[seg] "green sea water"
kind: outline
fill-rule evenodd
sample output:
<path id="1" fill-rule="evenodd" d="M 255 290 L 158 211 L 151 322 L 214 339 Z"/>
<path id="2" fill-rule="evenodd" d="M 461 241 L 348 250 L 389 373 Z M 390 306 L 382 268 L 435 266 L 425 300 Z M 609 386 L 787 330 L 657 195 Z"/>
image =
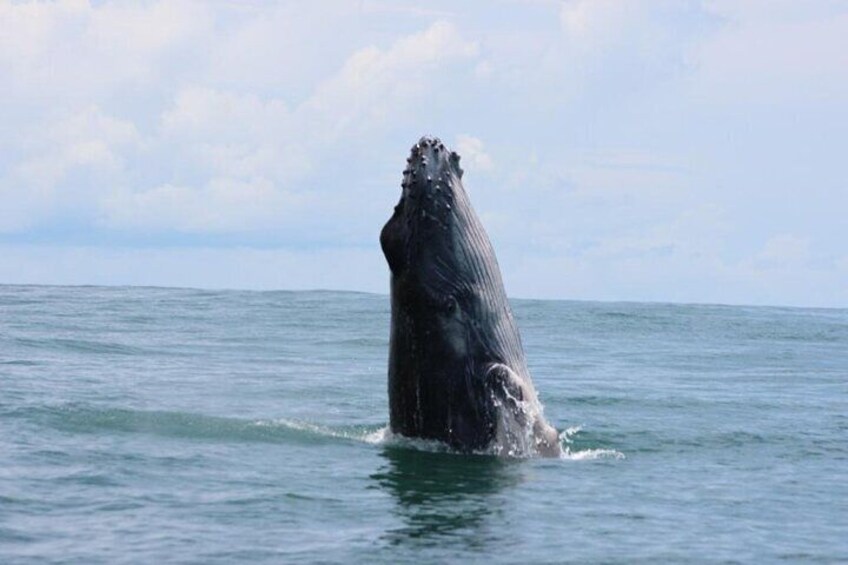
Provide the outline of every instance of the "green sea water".
<path id="1" fill-rule="evenodd" d="M 423 563 L 848 562 L 848 310 L 515 300 L 513 304 L 532 374 L 549 421 L 561 431 L 566 458 L 522 460 L 452 454 L 440 445 L 393 437 L 387 431 L 386 366 L 390 308 L 387 296 L 333 292 L 254 292 L 143 288 L 0 286 L 0 563 L 241 563 L 320 562 Z"/>

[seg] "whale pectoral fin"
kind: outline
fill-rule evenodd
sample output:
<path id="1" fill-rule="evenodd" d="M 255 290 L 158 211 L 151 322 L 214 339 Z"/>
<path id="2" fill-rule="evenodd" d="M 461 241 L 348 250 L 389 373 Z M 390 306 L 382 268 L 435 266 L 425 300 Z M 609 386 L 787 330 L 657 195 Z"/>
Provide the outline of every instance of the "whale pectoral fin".
<path id="1" fill-rule="evenodd" d="M 528 453 L 528 448 L 526 436 L 529 429 L 529 416 L 525 402 L 527 395 L 520 377 L 509 367 L 498 362 L 489 367 L 486 373 L 486 385 L 493 404 L 494 447 L 497 453 L 514 454 Z"/>
<path id="2" fill-rule="evenodd" d="M 504 405 L 514 410 L 519 409 L 519 403 L 525 401 L 525 395 L 521 381 L 517 374 L 508 366 L 500 363 L 497 363 L 488 368 L 486 375 L 486 383 L 492 395 Z"/>
<path id="3" fill-rule="evenodd" d="M 536 449 L 539 454 L 548 457 L 560 457 L 563 452 L 558 433 L 556 429 L 543 420 L 539 419 L 534 424 L 533 430 L 536 444 Z"/>
<path id="4" fill-rule="evenodd" d="M 500 407 L 499 421 L 501 426 L 498 432 L 503 447 L 510 451 L 514 449 L 519 453 L 534 452 L 543 456 L 558 457 L 562 452 L 557 431 L 545 421 L 535 403 L 533 392 L 528 390 L 525 382 L 507 365 L 496 363 L 489 367 L 486 373 L 486 384 L 492 397 Z M 531 444 L 526 443 L 530 439 Z"/>

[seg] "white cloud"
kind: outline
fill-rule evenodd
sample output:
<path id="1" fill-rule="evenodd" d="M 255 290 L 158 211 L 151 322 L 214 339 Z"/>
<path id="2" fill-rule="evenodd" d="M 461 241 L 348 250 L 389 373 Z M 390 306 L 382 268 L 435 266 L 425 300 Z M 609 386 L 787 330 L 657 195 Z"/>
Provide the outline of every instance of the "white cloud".
<path id="1" fill-rule="evenodd" d="M 206 4 L 187 0 L 173 0 L 134 4 L 118 2 L 96 4 L 83 0 L 59 0 L 55 2 L 3 2 L 0 7 L 0 62 L 0 74 L 10 87 L 9 95 L 16 95 L 22 104 L 27 104 L 29 96 L 36 95 L 41 100 L 65 107 L 75 104 L 91 104 L 92 98 L 111 94 L 113 89 L 128 86 L 148 88 L 160 80 L 169 67 L 169 59 L 179 50 L 192 49 L 209 30 L 210 14 Z"/>
<path id="2" fill-rule="evenodd" d="M 455 61 L 473 57 L 477 47 L 461 38 L 454 26 L 438 21 L 425 30 L 400 39 L 384 50 L 372 46 L 353 53 L 337 72 L 319 85 L 307 101 L 292 108 L 281 98 L 262 99 L 252 94 L 240 94 L 207 87 L 187 87 L 176 95 L 173 106 L 163 113 L 161 120 L 163 136 L 177 140 L 178 152 L 194 165 L 199 178 L 206 178 L 202 190 L 168 184 L 113 199 L 108 207 L 108 225 L 118 227 L 127 221 L 138 227 L 200 231 L 264 230 L 293 217 L 292 209 L 306 201 L 321 206 L 321 202 L 297 189 L 285 190 L 286 185 L 303 182 L 321 158 L 331 158 L 337 144 L 354 139 L 373 138 L 396 125 L 390 121 L 408 111 L 441 84 L 438 76 Z M 264 177 L 274 182 L 261 184 L 263 190 L 256 190 L 255 179 Z"/>
<path id="3" fill-rule="evenodd" d="M 162 137 L 158 143 L 173 146 L 181 159 L 195 167 L 196 173 L 207 181 L 219 177 L 251 178 L 266 177 L 284 184 L 300 179 L 309 172 L 315 157 L 301 134 L 285 101 L 279 98 L 264 99 L 252 94 L 240 94 L 207 87 L 185 87 L 176 93 L 172 106 L 163 112 L 160 119 Z"/>
<path id="4" fill-rule="evenodd" d="M 477 46 L 461 37 L 453 25 L 438 21 L 421 31 L 400 38 L 384 48 L 373 46 L 359 49 L 316 85 L 305 100 L 292 106 L 284 96 L 241 91 L 207 84 L 202 71 L 208 62 L 202 57 L 180 72 L 197 80 L 177 85 L 160 73 L 168 67 L 163 54 L 181 45 L 182 53 L 193 52 L 186 42 L 195 39 L 200 46 L 215 44 L 217 31 L 210 24 L 210 6 L 188 2 L 129 5 L 109 3 L 96 7 L 86 2 L 60 2 L 55 5 L 29 4 L 2 6 L 0 21 L 24 28 L 4 40 L 26 56 L 0 59 L 0 74 L 12 75 L 21 92 L 40 93 L 46 102 L 61 91 L 76 91 L 88 103 L 74 106 L 73 97 L 49 114 L 22 121 L 23 136 L 5 140 L 18 154 L 11 173 L 0 181 L 0 202 L 6 205 L 0 220 L 0 231 L 27 230 L 57 216 L 78 213 L 112 229 L 207 232 L 272 229 L 304 202 L 321 203 L 308 193 L 315 183 L 309 179 L 317 162 L 333 158 L 339 147 L 377 137 L 399 126 L 396 117 L 409 112 L 449 78 L 445 74 L 455 62 L 473 58 Z M 166 105 L 141 112 L 129 108 L 130 120 L 105 113 L 127 80 L 146 82 L 140 87 Z M 241 14 L 245 28 L 262 27 L 263 12 Z M 80 68 L 75 59 L 91 52 L 100 69 Z M 275 9 L 276 16 L 299 13 L 292 4 Z M 220 79 L 220 69 L 212 65 L 208 80 Z M 90 72 L 97 74 L 96 85 L 87 85 Z M 297 60 L 297 45 L 285 60 Z M 315 35 L 300 33 L 305 40 L 316 41 Z M 68 44 L 62 48 L 55 44 L 62 38 Z M 114 73 L 109 70 L 120 65 L 127 66 Z"/>
<path id="5" fill-rule="evenodd" d="M 745 2 L 712 1 L 708 4 L 710 11 L 726 23 L 714 35 L 711 41 L 699 45 L 695 57 L 699 72 L 692 85 L 699 95 L 719 103 L 734 105 L 789 103 L 794 100 L 809 100 L 814 103 L 843 101 L 848 94 L 848 44 L 845 39 L 848 26 L 848 7 L 841 3 Z"/>
<path id="6" fill-rule="evenodd" d="M 653 88 L 657 84 L 686 73 L 689 67 L 691 53 L 710 26 L 705 10 L 697 3 L 668 1 L 568 0 L 561 4 L 559 15 L 561 35 L 547 46 L 537 64 L 526 67 L 547 74 L 561 89 L 578 98 L 604 96 L 621 91 L 626 99 L 635 91 L 644 88 Z"/>
<path id="7" fill-rule="evenodd" d="M 56 231 L 88 241 L 116 235 L 138 246 L 149 239 L 230 245 L 247 241 L 285 245 L 376 245 L 376 234 L 393 206 L 407 147 L 424 132 L 455 140 L 478 210 L 503 258 L 504 276 L 518 293 L 578 297 L 795 301 L 815 282 L 835 301 L 844 296 L 846 238 L 840 212 L 847 204 L 839 150 L 844 139 L 848 22 L 844 5 L 828 2 L 700 2 L 583 0 L 500 3 L 497 10 L 475 4 L 435 0 L 423 8 L 384 1 L 271 2 L 59 0 L 52 2 L 0 2 L 0 231 L 18 240 L 55 238 Z M 80 261 L 92 269 L 122 268 L 119 260 Z M 285 266 L 319 273 L 303 256 Z M 208 251 L 207 260 L 226 261 L 236 256 Z M 377 267 L 373 287 L 382 288 L 384 273 Z M 221 270 L 208 273 L 231 281 Z M 15 260 L 35 268 L 18 253 Z"/>
<path id="8" fill-rule="evenodd" d="M 103 221 L 106 226 L 117 229 L 174 230 L 185 232 L 239 232 L 265 230 L 299 212 L 303 212 L 303 206 L 309 199 L 291 194 L 277 188 L 266 179 L 253 179 L 247 182 L 233 179 L 217 178 L 200 188 L 166 185 L 140 192 L 116 191 L 103 202 Z"/>
<path id="9" fill-rule="evenodd" d="M 467 135 L 458 135 L 456 143 L 456 151 L 461 155 L 463 168 L 473 171 L 485 172 L 493 169 L 493 162 L 491 157 L 484 149 L 483 141 L 478 138 Z"/>
<path id="10" fill-rule="evenodd" d="M 253 141 L 265 141 L 288 128 L 289 110 L 284 100 L 276 98 L 265 100 L 253 94 L 239 94 L 221 91 L 207 87 L 189 87 L 181 89 L 176 95 L 173 106 L 162 114 L 162 126 L 166 134 L 182 137 L 209 139 L 214 138 L 230 141 L 248 140 Z"/>
<path id="11" fill-rule="evenodd" d="M 668 56 L 679 57 L 681 48 L 698 37 L 696 30 L 703 24 L 694 21 L 704 13 L 699 7 L 669 0 L 631 1 L 624 2 L 616 0 L 568 0 L 562 3 L 560 11 L 560 23 L 569 46 L 587 53 L 599 54 L 617 50 L 616 56 L 630 57 L 634 55 L 643 59 Z"/>
<path id="12" fill-rule="evenodd" d="M 43 131 L 33 131 L 23 142 L 24 157 L 0 182 L 0 206 L 6 210 L 0 217 L 0 232 L 22 230 L 58 214 L 74 213 L 83 210 L 90 211 L 96 204 L 99 196 L 112 190 L 111 182 L 119 182 L 129 154 L 142 144 L 142 138 L 132 123 L 109 116 L 96 106 L 90 106 L 79 112 L 64 115 Z M 63 184 L 73 175 L 81 176 L 86 181 L 69 186 Z"/>
<path id="13" fill-rule="evenodd" d="M 439 87 L 450 88 L 450 84 L 440 76 L 452 63 L 473 58 L 479 49 L 475 43 L 465 40 L 451 23 L 437 21 L 423 31 L 400 39 L 385 51 L 373 46 L 359 50 L 350 57 L 338 73 L 320 85 L 301 110 L 309 118 L 310 126 L 304 133 L 316 136 L 321 142 L 336 141 L 343 135 L 354 138 L 366 132 L 384 129 L 392 120 L 403 119 L 404 115 L 418 112 L 416 104 L 426 105 L 428 96 L 432 96 Z"/>
<path id="14" fill-rule="evenodd" d="M 650 11 L 650 6 L 644 3 L 634 2 L 622 2 L 614 0 L 571 0 L 562 4 L 560 14 L 561 23 L 564 30 L 573 43 L 588 49 L 596 48 L 618 41 L 628 40 L 625 36 L 638 30 L 640 22 L 644 22 L 646 14 Z M 649 30 L 643 30 L 641 33 L 647 36 Z"/>

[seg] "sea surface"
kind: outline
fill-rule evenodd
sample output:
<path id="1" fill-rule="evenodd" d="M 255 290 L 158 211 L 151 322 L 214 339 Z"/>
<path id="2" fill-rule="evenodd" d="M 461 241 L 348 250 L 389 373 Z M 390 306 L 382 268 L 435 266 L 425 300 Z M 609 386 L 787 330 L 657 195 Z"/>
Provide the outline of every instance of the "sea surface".
<path id="1" fill-rule="evenodd" d="M 480 562 L 485 563 L 848 562 L 848 310 L 520 300 L 513 301 L 532 375 L 549 419 L 561 432 L 567 455 L 561 459 L 511 459 L 450 453 L 440 446 L 393 437 L 387 431 L 386 369 L 390 308 L 387 296 L 336 292 L 256 292 L 147 288 L 0 286 L 0 563 L 409 563 Z"/>

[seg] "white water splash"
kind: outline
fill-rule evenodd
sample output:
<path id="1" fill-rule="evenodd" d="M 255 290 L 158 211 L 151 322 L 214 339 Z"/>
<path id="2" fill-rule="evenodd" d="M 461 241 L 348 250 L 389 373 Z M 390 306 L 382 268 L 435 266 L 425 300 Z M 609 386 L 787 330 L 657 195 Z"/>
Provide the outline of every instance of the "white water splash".
<path id="1" fill-rule="evenodd" d="M 407 437 L 392 433 L 388 425 L 377 428 L 337 429 L 315 423 L 286 419 L 276 419 L 272 420 L 259 420 L 252 423 L 258 427 L 276 427 L 300 431 L 319 436 L 355 441 L 377 446 L 398 447 L 436 453 L 446 453 L 454 451 L 449 445 L 440 441 Z M 561 460 L 582 461 L 605 459 L 625 459 L 625 455 L 618 450 L 601 448 L 576 450 L 572 449 L 573 439 L 583 428 L 579 426 L 573 426 L 566 429 L 558 435 L 562 448 Z M 492 455 L 511 458 L 529 458 L 537 455 L 534 449 L 527 447 L 532 444 L 529 434 L 525 442 L 517 442 L 514 437 L 504 444 L 496 442 L 491 448 L 474 453 L 478 455 Z M 512 446 L 512 449 L 504 449 L 504 445 Z"/>
<path id="2" fill-rule="evenodd" d="M 565 460 L 578 461 L 605 459 L 625 459 L 625 455 L 617 450 L 607 449 L 591 449 L 576 451 L 572 451 L 566 447 L 563 452 L 560 458 Z"/>
<path id="3" fill-rule="evenodd" d="M 375 445 L 384 443 L 390 435 L 387 425 L 376 429 L 365 428 L 351 429 L 335 429 L 328 426 L 298 420 L 282 419 L 264 420 L 253 421 L 253 425 L 261 427 L 274 427 L 305 432 L 319 436 L 359 441 Z"/>
<path id="4" fill-rule="evenodd" d="M 544 419 L 544 408 L 532 389 L 524 389 L 518 398 L 509 387 L 503 384 L 497 394 L 491 392 L 491 400 L 497 411 L 495 438 L 491 446 L 485 453 L 510 458 L 528 458 L 553 455 L 554 445 L 547 445 L 548 430 L 553 431 Z"/>
<path id="5" fill-rule="evenodd" d="M 572 450 L 573 439 L 578 433 L 582 431 L 582 426 L 572 426 L 561 432 L 559 436 L 563 449 L 560 459 L 575 461 L 582 461 L 604 459 L 625 459 L 625 455 L 619 451 L 611 449 L 596 449 Z"/>
<path id="6" fill-rule="evenodd" d="M 388 426 L 384 426 L 374 431 L 369 432 L 362 436 L 362 440 L 367 443 L 374 445 L 382 445 L 391 439 L 392 435 Z"/>

